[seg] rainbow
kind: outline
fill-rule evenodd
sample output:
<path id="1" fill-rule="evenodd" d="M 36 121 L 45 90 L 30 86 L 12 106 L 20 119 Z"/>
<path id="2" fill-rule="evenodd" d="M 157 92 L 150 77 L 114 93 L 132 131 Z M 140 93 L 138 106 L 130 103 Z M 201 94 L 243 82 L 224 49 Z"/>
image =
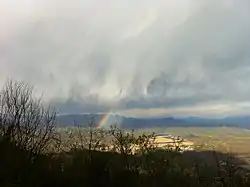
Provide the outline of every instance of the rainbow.
<path id="1" fill-rule="evenodd" d="M 106 125 L 107 125 L 108 120 L 109 122 L 110 115 L 111 114 L 107 113 L 106 114 L 105 113 L 99 122 L 97 126 L 99 128 L 101 128 L 105 126 Z"/>
<path id="2" fill-rule="evenodd" d="M 122 117 L 119 117 L 115 116 L 115 114 L 111 112 L 109 113 L 107 113 L 103 114 L 102 118 L 101 119 L 97 125 L 97 128 L 110 127 L 110 125 L 115 125 L 119 126 L 121 125 L 123 120 Z"/>

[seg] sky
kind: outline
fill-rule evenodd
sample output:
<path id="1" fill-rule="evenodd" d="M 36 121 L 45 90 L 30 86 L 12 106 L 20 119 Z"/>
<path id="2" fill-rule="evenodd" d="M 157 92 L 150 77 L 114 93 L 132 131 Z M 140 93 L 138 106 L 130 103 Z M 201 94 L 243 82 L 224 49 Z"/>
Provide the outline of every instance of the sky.
<path id="1" fill-rule="evenodd" d="M 153 0 L 42 0 L 0 0 L 0 87 L 8 78 L 34 85 L 36 94 L 42 94 L 44 101 L 56 107 L 59 113 L 81 113 L 114 112 L 132 116 L 208 116 L 250 115 L 250 2 L 246 0 Z"/>

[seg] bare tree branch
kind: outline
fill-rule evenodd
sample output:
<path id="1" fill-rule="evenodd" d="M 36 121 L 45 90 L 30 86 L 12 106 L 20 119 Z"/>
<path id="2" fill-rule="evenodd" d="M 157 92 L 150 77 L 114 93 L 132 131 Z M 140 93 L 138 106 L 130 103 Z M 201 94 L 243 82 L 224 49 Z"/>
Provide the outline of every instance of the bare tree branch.
<path id="1" fill-rule="evenodd" d="M 19 146 L 23 149 L 31 151 L 36 153 L 45 151 L 56 137 L 55 124 L 55 119 L 56 115 L 55 111 L 48 107 L 44 107 L 41 102 L 41 98 L 37 99 L 33 99 L 33 88 L 23 83 L 17 82 L 11 80 L 7 82 L 0 95 L 0 129 L 2 137 L 15 142 L 17 146 Z"/>

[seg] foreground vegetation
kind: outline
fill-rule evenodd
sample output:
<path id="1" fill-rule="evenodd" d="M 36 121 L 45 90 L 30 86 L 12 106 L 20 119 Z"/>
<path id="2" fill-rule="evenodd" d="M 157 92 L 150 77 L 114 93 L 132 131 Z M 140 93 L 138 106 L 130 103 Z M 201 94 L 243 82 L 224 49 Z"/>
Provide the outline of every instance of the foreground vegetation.
<path id="1" fill-rule="evenodd" d="M 6 187 L 15 186 L 35 187 L 78 186 L 141 186 L 145 187 L 164 186 L 205 186 L 221 186 L 223 187 L 250 186 L 250 180 L 249 171 L 240 167 L 243 163 L 232 155 L 219 153 L 214 150 L 197 152 L 193 151 L 181 153 L 178 144 L 174 148 L 172 147 L 165 150 L 158 149 L 153 145 L 154 134 L 143 134 L 137 135 L 133 132 L 128 133 L 114 126 L 107 130 L 99 129 L 95 128 L 94 120 L 90 120 L 88 128 L 83 130 L 79 128 L 69 129 L 63 133 L 58 131 L 55 127 L 55 112 L 49 108 L 44 107 L 40 101 L 32 98 L 32 90 L 24 84 L 9 81 L 0 96 L 0 163 L 1 167 L 0 174 L 0 186 Z"/>
<path id="2" fill-rule="evenodd" d="M 250 140 L 250 130 L 241 128 L 223 127 L 215 127 L 211 128 L 203 127 L 171 127 L 169 128 L 165 128 L 145 129 L 137 130 L 135 133 L 137 134 L 153 132 L 160 133 L 167 133 L 176 136 L 178 135 L 194 143 L 196 150 L 211 150 L 215 149 L 217 151 L 221 152 L 226 153 L 230 152 L 238 157 L 240 157 L 250 163 L 250 148 L 249 144 Z"/>

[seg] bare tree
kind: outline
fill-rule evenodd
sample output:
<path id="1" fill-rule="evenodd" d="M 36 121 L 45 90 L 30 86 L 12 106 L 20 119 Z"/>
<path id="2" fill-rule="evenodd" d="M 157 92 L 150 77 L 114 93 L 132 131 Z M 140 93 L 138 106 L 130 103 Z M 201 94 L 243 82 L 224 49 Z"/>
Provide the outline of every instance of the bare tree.
<path id="1" fill-rule="evenodd" d="M 38 153 L 46 151 L 51 144 L 57 137 L 55 129 L 55 121 L 56 115 L 55 111 L 48 107 L 44 107 L 41 102 L 41 99 L 33 99 L 33 88 L 23 83 L 11 81 L 8 81 L 0 94 L 0 127 L 1 137 L 14 142 L 18 146 L 25 150 L 32 151 L 30 152 Z"/>
<path id="2" fill-rule="evenodd" d="M 75 121 L 74 123 L 74 127 L 67 129 L 64 133 L 66 136 L 66 141 L 65 146 L 67 150 L 72 149 L 84 150 L 88 150 L 89 152 L 95 150 L 102 150 L 107 146 L 107 142 L 105 141 L 107 137 L 107 131 L 104 130 L 96 127 L 95 121 L 94 117 L 91 117 L 86 127 L 79 126 Z"/>
<path id="3" fill-rule="evenodd" d="M 127 132 L 125 132 L 117 127 L 116 125 L 112 125 L 110 131 L 110 135 L 111 133 L 112 139 L 113 151 L 117 152 L 123 155 L 126 155 L 133 154 L 135 146 L 136 140 L 136 138 L 134 137 L 134 133 L 133 129 L 131 133 Z"/>
<path id="4" fill-rule="evenodd" d="M 139 135 L 136 139 L 137 153 L 142 154 L 146 154 L 150 152 L 155 150 L 156 147 L 155 142 L 155 138 L 156 138 L 154 133 L 150 134 L 146 134 L 142 133 L 144 134 Z"/>

